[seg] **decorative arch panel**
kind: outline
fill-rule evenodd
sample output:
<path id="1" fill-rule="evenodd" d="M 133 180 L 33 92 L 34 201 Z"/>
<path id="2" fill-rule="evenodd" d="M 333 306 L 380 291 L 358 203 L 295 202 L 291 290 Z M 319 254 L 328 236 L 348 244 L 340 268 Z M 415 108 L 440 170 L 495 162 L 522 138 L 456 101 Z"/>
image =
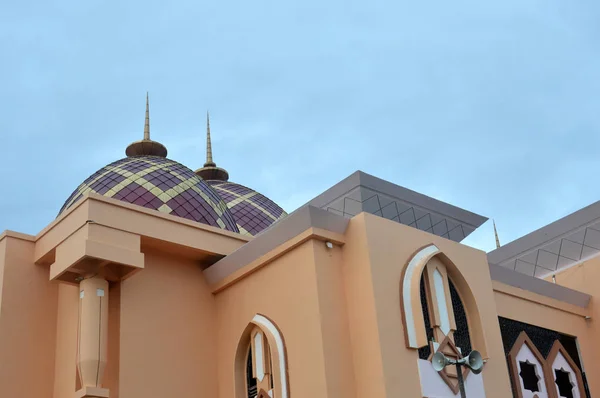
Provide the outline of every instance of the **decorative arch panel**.
<path id="1" fill-rule="evenodd" d="M 236 362 L 236 398 L 290 398 L 286 351 L 283 336 L 273 322 L 263 315 L 257 314 L 252 319 L 239 344 Z"/>
<path id="2" fill-rule="evenodd" d="M 551 378 L 545 359 L 525 332 L 521 332 L 508 355 L 508 361 L 511 373 L 512 381 L 516 398 L 555 398 L 552 391 Z"/>
<path id="3" fill-rule="evenodd" d="M 471 348 L 470 328 L 468 318 L 472 320 L 477 337 L 475 344 L 484 356 L 486 351 L 483 342 L 482 330 L 476 303 L 471 290 L 459 270 L 452 262 L 437 246 L 432 244 L 417 251 L 407 264 L 402 275 L 401 288 L 401 302 L 406 344 L 408 348 L 417 349 L 419 354 L 418 364 L 423 396 L 454 397 L 459 393 L 458 378 L 455 366 L 448 366 L 439 373 L 432 368 L 431 358 L 435 352 L 442 352 L 447 357 L 455 359 L 463 358 Z M 468 395 L 484 398 L 485 394 L 482 377 L 463 369 L 463 377 Z M 460 331 L 457 326 L 456 314 L 461 314 Z M 455 334 L 460 337 L 460 342 L 464 347 L 456 346 Z M 469 308 L 463 305 L 463 296 L 469 300 Z"/>
<path id="4" fill-rule="evenodd" d="M 583 380 L 581 372 L 573 360 L 560 342 L 556 339 L 546 360 L 551 373 L 550 375 L 557 397 L 574 398 L 585 398 L 585 392 Z"/>

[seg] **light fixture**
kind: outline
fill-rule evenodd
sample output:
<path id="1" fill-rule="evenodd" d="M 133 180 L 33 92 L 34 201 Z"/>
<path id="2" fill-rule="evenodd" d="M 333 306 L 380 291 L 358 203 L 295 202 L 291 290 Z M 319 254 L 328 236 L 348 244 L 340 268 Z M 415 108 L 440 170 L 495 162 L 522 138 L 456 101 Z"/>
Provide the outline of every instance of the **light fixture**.
<path id="1" fill-rule="evenodd" d="M 334 248 L 333 247 L 333 243 L 328 241 L 325 243 L 327 248 L 330 249 Z"/>

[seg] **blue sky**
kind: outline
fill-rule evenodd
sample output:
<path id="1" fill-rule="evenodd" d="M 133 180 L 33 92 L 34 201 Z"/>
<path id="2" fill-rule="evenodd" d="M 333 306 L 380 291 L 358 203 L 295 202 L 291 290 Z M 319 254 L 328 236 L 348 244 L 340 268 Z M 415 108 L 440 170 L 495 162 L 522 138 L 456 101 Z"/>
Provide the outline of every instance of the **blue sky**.
<path id="1" fill-rule="evenodd" d="M 231 179 L 260 191 L 291 211 L 358 169 L 496 220 L 502 242 L 507 242 L 600 199 L 600 33 L 600 4 L 552 0 L 420 2 L 394 1 L 238 1 L 221 2 L 173 1 L 21 1 L 0 4 L 0 190 L 0 228 L 35 234 L 54 218 L 67 197 L 86 177 L 109 162 L 123 157 L 126 144 L 142 138 L 145 91 L 150 91 L 152 138 L 168 146 L 169 157 L 195 169 L 204 162 L 205 111 L 210 109 L 215 161 L 230 172 Z M 487 251 L 495 246 L 490 221 L 464 242 Z"/>

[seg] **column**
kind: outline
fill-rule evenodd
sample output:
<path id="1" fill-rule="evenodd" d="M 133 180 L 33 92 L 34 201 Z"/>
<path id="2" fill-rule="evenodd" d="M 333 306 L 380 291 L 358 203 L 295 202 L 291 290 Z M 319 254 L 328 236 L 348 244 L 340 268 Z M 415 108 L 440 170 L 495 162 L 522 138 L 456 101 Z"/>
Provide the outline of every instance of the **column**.
<path id="1" fill-rule="evenodd" d="M 77 363 L 82 389 L 76 393 L 76 398 L 91 397 L 99 397 L 104 398 L 108 397 L 108 390 L 101 388 L 107 360 L 108 310 L 108 283 L 103 277 L 95 275 L 84 278 L 80 283 L 78 339 L 77 356 Z"/>

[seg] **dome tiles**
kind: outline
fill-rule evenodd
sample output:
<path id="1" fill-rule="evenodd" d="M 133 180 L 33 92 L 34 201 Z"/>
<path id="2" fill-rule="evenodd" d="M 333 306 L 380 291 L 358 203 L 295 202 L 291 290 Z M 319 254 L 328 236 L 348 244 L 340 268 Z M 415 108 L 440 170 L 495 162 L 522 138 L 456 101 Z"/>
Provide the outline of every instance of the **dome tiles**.
<path id="1" fill-rule="evenodd" d="M 59 215 L 78 201 L 86 194 L 91 192 L 166 213 L 234 232 L 239 232 L 232 214 L 221 198 L 210 186 L 187 167 L 179 163 L 161 156 L 143 155 L 124 158 L 114 162 L 104 167 L 86 179 L 70 196 L 60 210 Z"/>
<path id="2" fill-rule="evenodd" d="M 209 180 L 208 182 L 215 190 L 223 200 L 231 212 L 236 222 L 240 233 L 253 236 L 259 233 L 280 219 L 285 217 L 287 213 L 273 201 L 261 194 L 243 185 L 231 182 L 219 180 Z"/>

